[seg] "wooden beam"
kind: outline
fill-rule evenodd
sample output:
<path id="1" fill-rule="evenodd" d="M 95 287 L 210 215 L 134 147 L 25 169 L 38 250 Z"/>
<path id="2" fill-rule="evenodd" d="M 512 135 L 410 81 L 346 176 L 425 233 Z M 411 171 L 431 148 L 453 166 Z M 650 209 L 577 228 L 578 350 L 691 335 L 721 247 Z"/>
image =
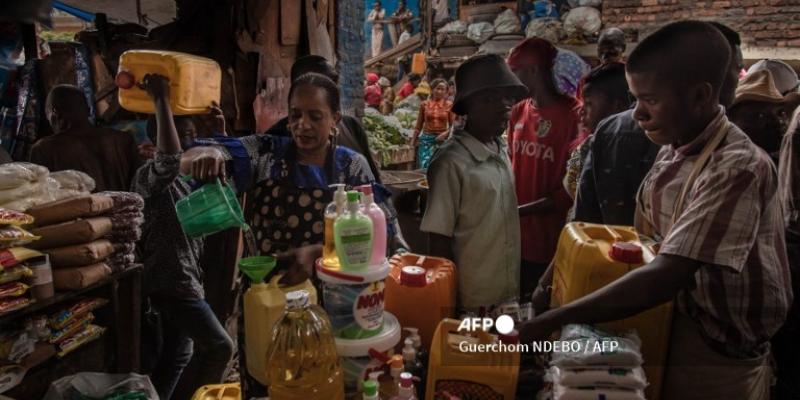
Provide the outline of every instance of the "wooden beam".
<path id="1" fill-rule="evenodd" d="M 406 41 L 395 47 L 382 53 L 375 57 L 368 59 L 364 64 L 365 68 L 386 60 L 389 59 L 394 62 L 396 58 L 400 56 L 415 50 L 422 45 L 421 35 L 417 34 Z"/>

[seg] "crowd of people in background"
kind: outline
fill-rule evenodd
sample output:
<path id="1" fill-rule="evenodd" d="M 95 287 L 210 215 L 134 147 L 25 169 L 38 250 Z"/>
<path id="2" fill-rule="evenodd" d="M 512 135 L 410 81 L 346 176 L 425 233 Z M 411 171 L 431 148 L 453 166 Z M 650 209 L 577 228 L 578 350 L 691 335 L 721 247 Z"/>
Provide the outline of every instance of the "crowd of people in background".
<path id="1" fill-rule="evenodd" d="M 791 67 L 777 60 L 762 60 L 744 72 L 740 37 L 721 24 L 686 21 L 670 24 L 645 39 L 626 57 L 625 33 L 615 27 L 602 32 L 597 45 L 599 65 L 592 68 L 577 55 L 540 38 L 525 39 L 507 57 L 476 55 L 458 67 L 453 80 L 410 74 L 397 79 L 366 73 L 364 104 L 385 115 L 411 99 L 420 105 L 410 144 L 416 147 L 417 169 L 426 170 L 430 189 L 420 229 L 429 235 L 429 254 L 453 259 L 458 267 L 458 307 L 480 313 L 513 299 L 532 301 L 537 317 L 522 327 L 523 341 L 544 338 L 562 325 L 621 319 L 675 298 L 677 313 L 669 365 L 696 365 L 669 371 L 666 384 L 672 398 L 719 398 L 719 387 L 731 398 L 763 398 L 770 389 L 769 354 L 776 358 L 778 383 L 774 391 L 789 398 L 798 393 L 800 311 L 794 301 L 800 274 L 800 140 L 798 77 Z M 147 200 L 142 254 L 149 272 L 158 266 L 160 285 L 150 285 L 155 306 L 174 317 L 170 351 L 153 377 L 160 393 L 167 399 L 192 354 L 191 340 L 203 356 L 214 381 L 232 352 L 232 343 L 205 303 L 198 262 L 200 243 L 186 239 L 175 220 L 174 203 L 192 190 L 179 176 L 188 174 L 201 181 L 229 175 L 240 190 L 254 193 L 248 215 L 254 225 L 261 253 L 292 253 L 292 266 L 315 256 L 323 235 L 320 209 L 332 199 L 329 184 L 374 185 L 376 201 L 386 213 L 391 252 L 406 248 L 388 192 L 382 186 L 363 128 L 357 118 L 341 114 L 337 71 L 322 56 L 301 57 L 292 68 L 287 117 L 266 131 L 241 138 L 226 138 L 224 123 L 215 125 L 210 139 L 199 140 L 195 126 L 170 115 L 166 82 L 151 76 L 145 88 L 157 105 L 151 128 L 154 148 L 149 161 L 143 162 L 131 137 L 89 125 L 84 95 L 74 86 L 58 86 L 48 95 L 45 110 L 55 134 L 34 145 L 31 160 L 53 170 L 78 169 L 95 178 L 99 190 L 135 190 Z M 554 256 L 560 232 L 569 221 L 632 226 L 661 245 L 656 260 L 586 298 L 549 311 Z M 378 1 L 371 13 L 373 54 L 380 49 L 385 12 Z M 401 24 L 411 17 L 403 2 L 394 15 Z M 704 366 L 720 362 L 737 367 L 721 370 Z M 213 109 L 210 121 L 225 120 Z M 286 220 L 287 215 L 314 216 Z"/>

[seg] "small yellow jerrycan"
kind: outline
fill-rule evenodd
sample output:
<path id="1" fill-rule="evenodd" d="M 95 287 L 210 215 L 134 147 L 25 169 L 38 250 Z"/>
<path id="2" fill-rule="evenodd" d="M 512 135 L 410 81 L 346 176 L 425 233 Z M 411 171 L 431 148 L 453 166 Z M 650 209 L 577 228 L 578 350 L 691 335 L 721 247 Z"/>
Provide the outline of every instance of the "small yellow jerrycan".
<path id="1" fill-rule="evenodd" d="M 122 107 L 133 112 L 154 114 L 154 103 L 145 91 L 139 87 L 146 74 L 160 74 L 170 79 L 170 104 L 174 115 L 205 114 L 213 102 L 219 104 L 221 89 L 221 68 L 214 60 L 184 53 L 154 50 L 128 50 L 120 56 L 118 72 L 115 81 L 119 89 L 119 102 Z"/>
<path id="2" fill-rule="evenodd" d="M 282 276 L 280 274 L 273 277 L 269 283 L 253 283 L 244 295 L 244 311 L 246 358 L 247 369 L 250 375 L 262 384 L 267 385 L 266 372 L 266 361 L 274 325 L 282 316 L 285 310 L 285 303 L 286 293 L 299 290 L 305 290 L 309 292 L 310 303 L 317 304 L 317 292 L 310 280 L 294 286 L 286 287 L 280 286 L 278 282 Z"/>
<path id="3" fill-rule="evenodd" d="M 554 307 L 567 304 L 599 289 L 613 282 L 627 273 L 652 261 L 655 257 L 654 252 L 640 241 L 638 234 L 633 227 L 602 225 L 576 222 L 568 224 L 562 231 L 554 260 L 553 287 L 551 302 Z M 602 330 L 617 334 L 633 329 L 637 331 L 642 343 L 641 349 L 644 360 L 644 367 L 649 384 L 645 394 L 648 399 L 655 400 L 659 399 L 668 349 L 672 318 L 672 303 L 670 302 L 626 319 L 597 325 Z"/>

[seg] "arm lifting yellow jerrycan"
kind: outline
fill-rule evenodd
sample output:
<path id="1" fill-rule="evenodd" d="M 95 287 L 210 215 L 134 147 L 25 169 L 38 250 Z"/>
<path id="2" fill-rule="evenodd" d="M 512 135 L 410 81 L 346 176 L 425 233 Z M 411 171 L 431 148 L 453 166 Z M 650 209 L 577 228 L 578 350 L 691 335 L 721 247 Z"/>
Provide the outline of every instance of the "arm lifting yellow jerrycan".
<path id="1" fill-rule="evenodd" d="M 118 72 L 115 82 L 119 88 L 119 103 L 125 109 L 133 112 L 154 114 L 154 104 L 151 97 L 139 86 L 146 74 L 158 74 L 167 77 L 170 83 L 170 103 L 173 114 L 178 115 L 205 114 L 214 101 L 219 105 L 221 88 L 221 68 L 214 60 L 183 53 L 157 50 L 128 50 L 120 56 Z"/>
<path id="2" fill-rule="evenodd" d="M 641 242 L 638 235 L 633 227 L 600 225 L 576 222 L 568 224 L 562 231 L 554 261 L 552 303 L 554 307 L 567 304 L 609 284 L 627 273 L 652 261 L 655 257 L 654 252 Z M 667 356 L 672 318 L 672 301 L 624 320 L 598 324 L 600 329 L 616 334 L 633 329 L 637 331 L 642 343 L 641 347 L 647 378 L 650 384 L 646 391 L 646 397 L 651 400 L 659 400 Z"/>

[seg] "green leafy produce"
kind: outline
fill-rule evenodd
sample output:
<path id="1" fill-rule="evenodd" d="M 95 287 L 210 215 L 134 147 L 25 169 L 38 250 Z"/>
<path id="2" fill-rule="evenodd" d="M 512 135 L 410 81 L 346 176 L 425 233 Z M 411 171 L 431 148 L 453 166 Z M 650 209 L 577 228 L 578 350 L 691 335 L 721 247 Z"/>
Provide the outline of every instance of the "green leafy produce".
<path id="1" fill-rule="evenodd" d="M 395 161 L 393 155 L 396 155 L 398 151 L 408 143 L 410 134 L 410 130 L 404 127 L 402 120 L 393 116 L 385 116 L 375 113 L 369 113 L 363 117 L 363 124 L 367 133 L 370 149 L 380 154 L 382 163 L 384 166 L 392 164 Z"/>

